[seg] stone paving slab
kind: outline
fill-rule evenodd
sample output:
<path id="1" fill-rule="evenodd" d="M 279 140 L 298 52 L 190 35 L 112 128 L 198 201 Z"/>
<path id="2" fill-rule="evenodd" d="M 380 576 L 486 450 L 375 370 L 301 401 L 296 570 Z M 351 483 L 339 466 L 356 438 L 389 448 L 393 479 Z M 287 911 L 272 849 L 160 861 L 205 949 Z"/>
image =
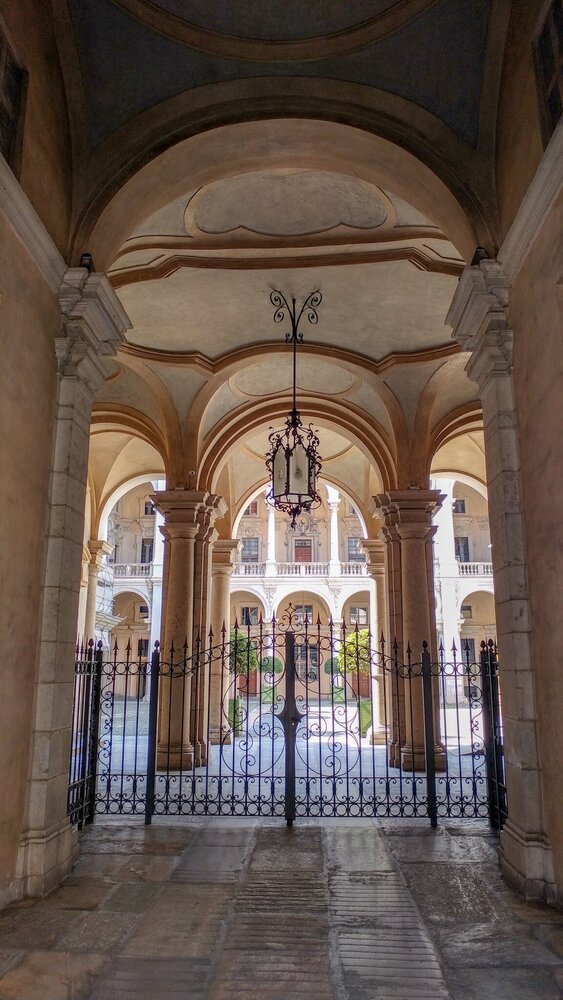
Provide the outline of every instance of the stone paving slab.
<path id="1" fill-rule="evenodd" d="M 493 837 L 485 824 L 454 821 L 433 830 L 423 820 L 305 819 L 288 830 L 280 819 L 248 820 L 229 817 L 188 821 L 181 817 L 144 827 L 130 819 L 89 828 L 82 841 L 87 847 L 72 875 L 45 899 L 20 901 L 0 913 L 0 1000 L 257 1000 L 513 1000 L 563 1000 L 563 913 L 521 899 L 500 880 Z"/>

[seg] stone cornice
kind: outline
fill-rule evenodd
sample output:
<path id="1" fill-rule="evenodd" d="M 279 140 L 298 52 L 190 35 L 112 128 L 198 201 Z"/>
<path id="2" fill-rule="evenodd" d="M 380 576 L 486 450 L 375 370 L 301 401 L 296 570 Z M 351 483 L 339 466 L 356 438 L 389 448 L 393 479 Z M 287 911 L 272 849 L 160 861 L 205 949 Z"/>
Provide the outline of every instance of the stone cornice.
<path id="1" fill-rule="evenodd" d="M 123 341 L 123 333 L 133 325 L 105 274 L 101 273 L 89 273 L 87 269 L 78 267 L 65 270 L 58 292 L 63 318 L 63 330 L 65 335 L 71 337 L 79 337 L 84 340 L 101 355 L 113 356 Z"/>
<path id="2" fill-rule="evenodd" d="M 51 291 L 58 293 L 61 281 L 66 269 L 66 264 L 45 226 L 9 167 L 4 157 L 0 154 L 0 210 L 17 238 L 24 247 Z"/>
<path id="3" fill-rule="evenodd" d="M 478 265 L 466 267 L 460 279 L 446 318 L 446 323 L 452 326 L 453 338 L 459 342 L 464 350 L 473 351 L 480 334 L 493 328 L 504 330 L 508 325 L 508 299 L 509 281 L 501 265 L 495 260 L 484 260 Z"/>
<path id="4" fill-rule="evenodd" d="M 513 222 L 498 253 L 498 260 L 505 270 L 508 280 L 512 282 L 524 264 L 547 217 L 563 187 L 563 118 L 559 123 L 547 147 L 529 187 L 520 205 Z"/>

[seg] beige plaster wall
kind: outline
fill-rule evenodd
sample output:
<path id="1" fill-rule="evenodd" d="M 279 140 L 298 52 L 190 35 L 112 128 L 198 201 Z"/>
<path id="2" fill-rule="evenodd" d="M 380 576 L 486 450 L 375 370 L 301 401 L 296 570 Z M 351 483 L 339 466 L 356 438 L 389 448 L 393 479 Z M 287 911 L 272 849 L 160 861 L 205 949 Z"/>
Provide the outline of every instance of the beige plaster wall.
<path id="1" fill-rule="evenodd" d="M 62 253 L 66 254 L 69 236 L 72 174 L 71 149 L 66 101 L 49 4 L 35 0 L 0 0 L 0 9 L 15 56 L 28 73 L 21 163 L 18 180 Z"/>
<path id="2" fill-rule="evenodd" d="M 2 599 L 0 603 L 0 632 L 5 653 L 0 670 L 0 786 L 4 791 L 0 813 L 0 898 L 14 874 L 15 856 L 23 819 L 28 768 L 43 566 L 55 391 L 55 362 L 53 338 L 58 328 L 58 302 L 35 271 L 25 251 L 14 239 L 0 214 L 0 328 L 2 332 L 2 365 L 0 369 L 0 480 L 2 484 L 2 517 L 0 521 L 0 579 L 2 583 Z"/>
<path id="3" fill-rule="evenodd" d="M 534 65 L 532 44 L 545 4 L 544 0 L 513 0 L 506 45 L 497 121 L 497 157 L 496 168 L 497 190 L 501 241 L 506 234 L 543 154 L 543 146 L 538 105 L 538 96 Z"/>
<path id="4" fill-rule="evenodd" d="M 530 596 L 532 617 L 534 665 L 539 723 L 538 730 L 548 828 L 553 845 L 557 884 L 563 889 L 563 774 L 561 766 L 561 740 L 563 712 L 563 535 L 561 527 L 561 494 L 563 482 L 563 197 L 562 192 L 512 287 L 510 312 L 515 334 L 514 365 Z"/>

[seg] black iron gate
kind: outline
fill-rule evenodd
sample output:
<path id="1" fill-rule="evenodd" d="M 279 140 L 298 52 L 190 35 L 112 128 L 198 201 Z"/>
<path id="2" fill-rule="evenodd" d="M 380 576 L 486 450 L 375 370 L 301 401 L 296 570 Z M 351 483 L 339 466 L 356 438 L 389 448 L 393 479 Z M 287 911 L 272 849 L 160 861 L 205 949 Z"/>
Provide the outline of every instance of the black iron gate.
<path id="1" fill-rule="evenodd" d="M 69 783 L 69 815 L 79 825 L 93 820 L 95 814 L 144 814 L 147 823 L 155 815 L 235 815 L 284 817 L 289 825 L 300 816 L 428 817 L 433 825 L 439 817 L 488 817 L 495 828 L 503 824 L 506 808 L 497 656 L 493 643 L 483 644 L 479 663 L 471 661 L 469 651 L 433 662 L 425 644 L 418 660 L 409 651 L 402 661 L 397 645 L 389 651 L 382 637 L 375 649 L 368 630 L 310 623 L 291 607 L 284 619 L 236 628 L 188 655 L 187 647 L 162 659 L 157 645 L 151 659 L 132 657 L 128 646 L 122 659 L 116 647 L 110 657 L 92 644 L 78 651 L 75 676 L 74 720 Z"/>

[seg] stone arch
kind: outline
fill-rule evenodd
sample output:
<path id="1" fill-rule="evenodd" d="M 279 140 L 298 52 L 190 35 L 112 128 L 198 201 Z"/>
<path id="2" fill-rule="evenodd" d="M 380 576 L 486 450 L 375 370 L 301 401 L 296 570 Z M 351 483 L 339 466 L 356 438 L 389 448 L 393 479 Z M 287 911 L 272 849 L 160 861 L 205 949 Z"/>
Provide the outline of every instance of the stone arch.
<path id="1" fill-rule="evenodd" d="M 256 165 L 313 167 L 349 174 L 391 189 L 413 203 L 449 237 L 467 260 L 477 243 L 494 247 L 494 240 L 466 167 L 473 150 L 433 115 L 403 99 L 377 89 L 335 81 L 295 79 L 291 88 L 288 80 L 249 80 L 201 87 L 174 98 L 142 114 L 112 135 L 95 153 L 90 164 L 90 200 L 84 207 L 73 238 L 75 255 L 88 245 L 100 267 L 107 268 L 135 224 L 185 192 L 225 176 L 256 169 Z M 404 118 L 413 119 L 407 143 Z M 272 92 L 265 101 L 264 87 Z"/>
<path id="2" fill-rule="evenodd" d="M 395 488 L 396 474 L 394 459 L 383 431 L 374 421 L 370 424 L 351 404 L 343 405 L 330 401 L 303 396 L 300 400 L 300 410 L 304 420 L 313 420 L 335 430 L 360 449 L 381 478 L 384 490 Z M 268 426 L 275 421 L 281 424 L 287 416 L 287 399 L 264 400 L 253 405 L 240 407 L 217 425 L 205 443 L 198 472 L 198 488 L 214 492 L 222 469 L 230 453 L 240 444 L 243 437 L 264 425 Z"/>

